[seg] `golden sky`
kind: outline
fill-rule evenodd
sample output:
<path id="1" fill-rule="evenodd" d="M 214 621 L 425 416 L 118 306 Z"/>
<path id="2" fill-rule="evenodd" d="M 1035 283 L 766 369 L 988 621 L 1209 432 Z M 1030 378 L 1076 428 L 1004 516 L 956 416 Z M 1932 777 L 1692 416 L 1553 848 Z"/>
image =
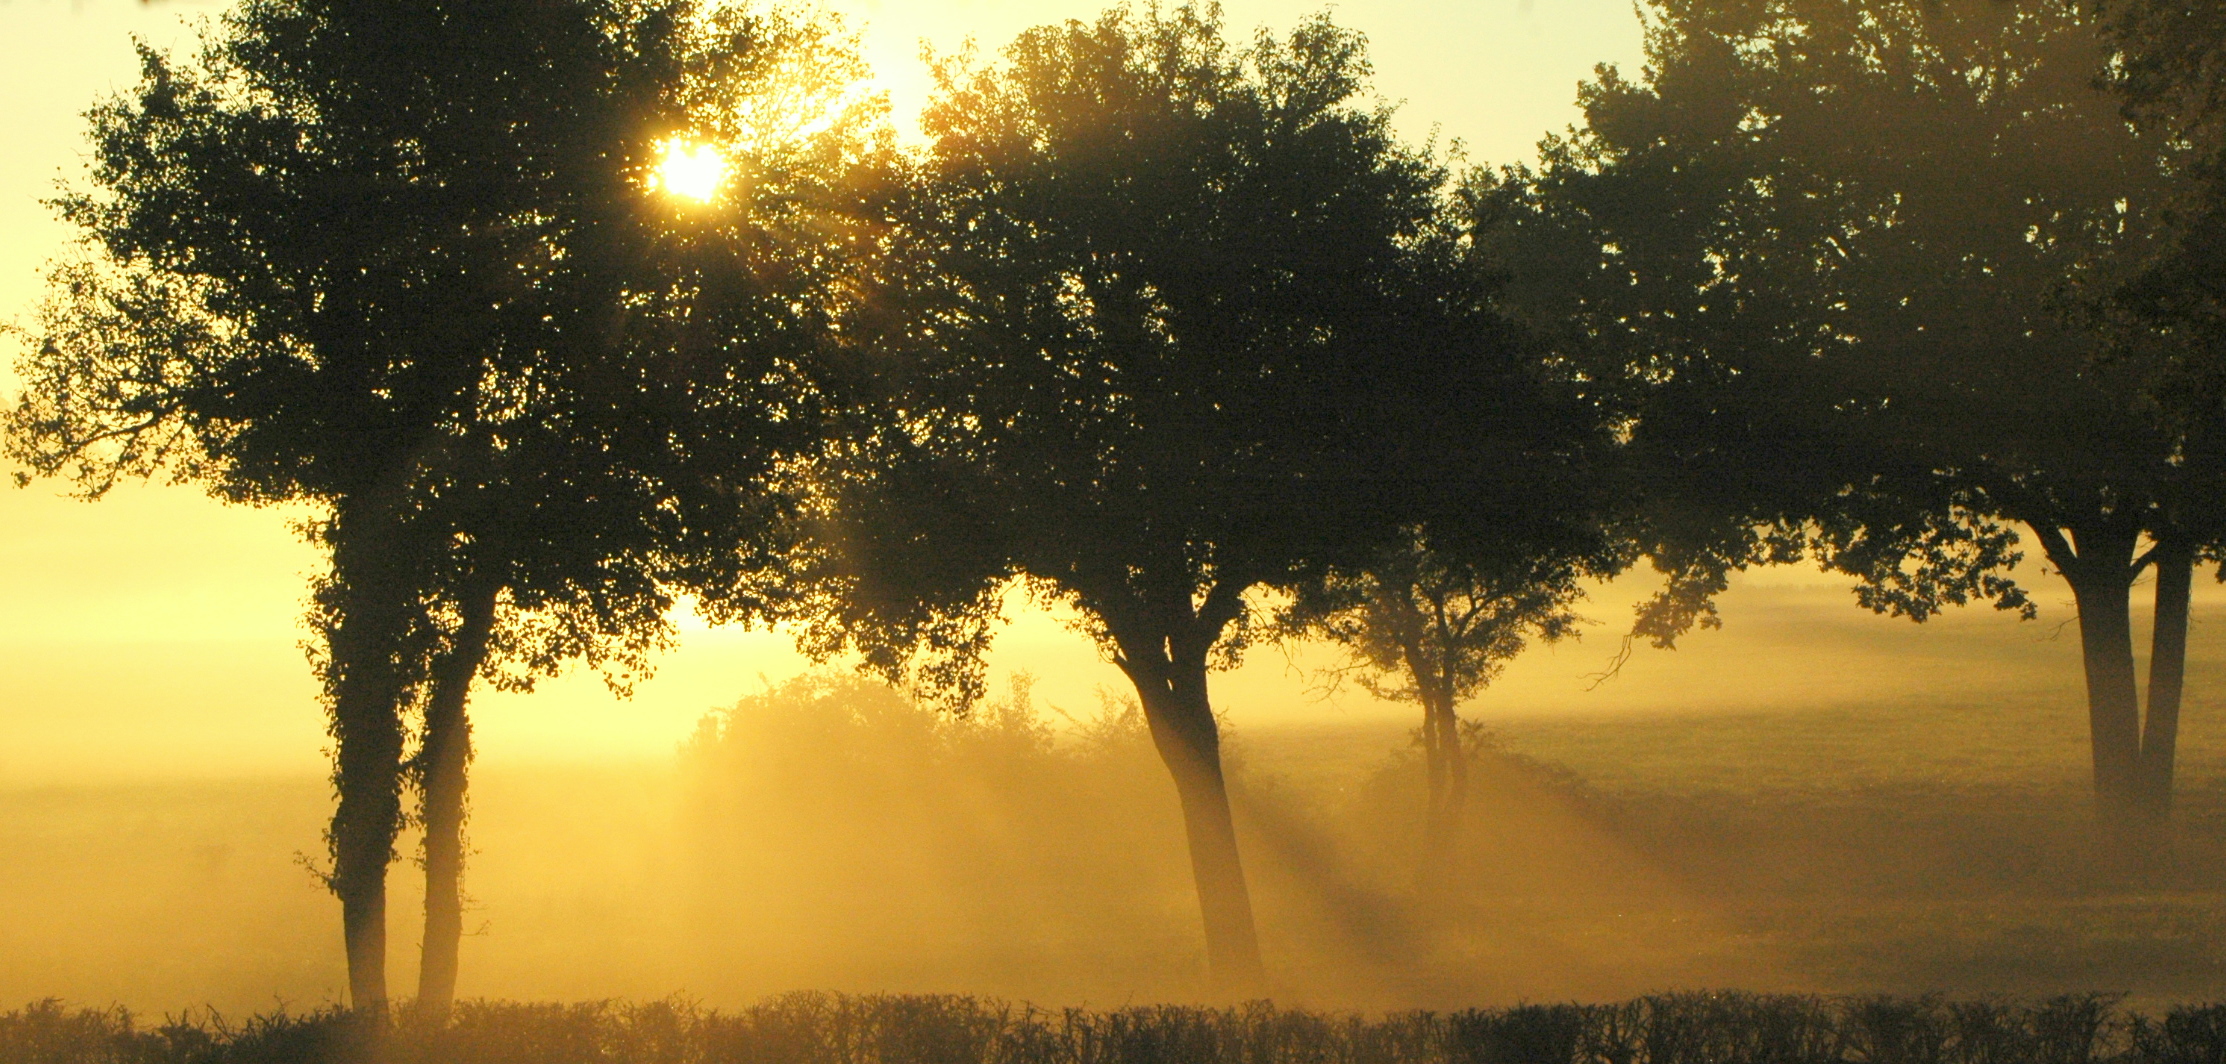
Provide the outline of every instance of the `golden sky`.
<path id="1" fill-rule="evenodd" d="M 303 584 L 317 560 L 288 530 L 289 514 L 224 507 L 189 488 L 130 486 L 93 506 L 58 497 L 58 484 L 0 492 L 0 788 L 88 778 L 322 771 L 323 720 L 299 645 Z M 1528 654 L 1476 707 L 1479 713 L 1838 704 L 1862 697 L 2025 697 L 2069 707 L 2078 699 L 2076 633 L 2050 637 L 2070 613 L 2060 583 L 2043 589 L 2044 622 L 2025 625 L 1981 609 L 1921 628 L 1857 611 L 1843 586 L 1804 570 L 1745 579 L 1724 604 L 1729 631 L 1696 635 L 1676 654 L 1641 652 L 1615 681 L 1587 691 L 1647 583 L 1642 574 L 1603 591 L 1587 612 L 1601 622 L 1583 642 Z M 1527 160 L 1539 135 L 1573 122 L 1575 86 L 1600 62 L 1638 63 L 1638 25 L 1627 0 L 1359 0 L 1334 6 L 1334 17 L 1369 34 L 1381 95 L 1396 102 L 1405 135 L 1463 141 L 1472 161 Z M 19 317 L 36 295 L 40 268 L 69 237 L 38 201 L 82 168 L 81 110 L 134 80 L 133 34 L 163 45 L 182 40 L 181 21 L 221 9 L 200 0 L 0 0 L 0 106 L 8 116 L 9 149 L 0 153 L 0 315 Z M 475 700 L 483 762 L 663 755 L 707 709 L 807 666 L 779 634 L 707 630 L 691 623 L 683 644 L 629 703 L 614 701 L 591 674 L 565 677 L 531 696 L 484 695 Z M 829 4 L 864 24 L 868 54 L 906 122 L 926 89 L 920 40 L 950 51 L 970 36 L 992 49 L 1029 24 L 1096 13 L 1097 0 L 851 0 Z M 1309 694 L 1314 669 L 1335 659 L 1325 651 L 1291 659 L 1268 648 L 1218 685 L 1217 701 L 1239 730 L 1282 722 L 1409 712 L 1349 690 L 1329 700 Z M 1043 614 L 1021 614 L 1001 640 L 994 668 L 1035 671 L 1041 698 L 1079 713 L 1093 710 L 1098 687 L 1120 691 L 1123 679 L 1082 640 Z M 1285 27 L 1321 5 L 1283 0 L 1229 0 L 1228 25 Z M 0 393 L 15 394 L 14 374 L 0 369 Z"/>

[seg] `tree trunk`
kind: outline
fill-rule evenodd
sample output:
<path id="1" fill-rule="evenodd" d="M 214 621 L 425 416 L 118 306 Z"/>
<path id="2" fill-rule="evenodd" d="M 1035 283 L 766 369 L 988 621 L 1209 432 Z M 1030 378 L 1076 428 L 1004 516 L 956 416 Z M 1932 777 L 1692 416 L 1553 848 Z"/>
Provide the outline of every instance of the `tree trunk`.
<path id="1" fill-rule="evenodd" d="M 2071 585 L 2076 600 L 2090 715 L 2092 762 L 2098 820 L 2107 835 L 2123 834 L 2135 810 L 2142 739 L 2138 692 L 2130 628 L 2130 591 L 2133 575 L 2131 561 L 2138 533 L 2122 529 L 2088 531 L 2079 537 L 2075 554 L 2054 545 L 2064 541 L 2051 530 L 2042 537 L 2051 543 L 2050 557 Z"/>
<path id="2" fill-rule="evenodd" d="M 2184 682 L 2194 552 L 2191 546 L 2173 539 L 2161 542 L 2155 550 L 2156 585 L 2147 713 L 2140 744 L 2138 798 L 2141 815 L 2160 827 L 2169 817 L 2173 798 L 2177 732 Z"/>
<path id="3" fill-rule="evenodd" d="M 1467 793 L 1467 760 L 1462 747 L 1458 716 L 1448 693 L 1419 686 L 1425 693 L 1425 747 L 1430 787 L 1419 881 L 1426 893 L 1442 890 L 1451 880 Z"/>
<path id="4" fill-rule="evenodd" d="M 1435 838 L 1447 785 L 1447 759 L 1442 747 L 1442 735 L 1435 698 L 1425 692 L 1422 697 L 1424 715 L 1421 736 L 1425 757 L 1426 781 L 1425 832 L 1426 845 Z M 1418 682 L 1418 689 L 1428 691 Z"/>
<path id="5" fill-rule="evenodd" d="M 470 687 L 486 655 L 499 590 L 491 586 L 467 592 L 459 627 L 446 652 L 434 667 L 418 767 L 424 832 L 425 910 L 417 1005 L 427 1019 L 445 1024 L 454 1001 L 462 925 L 463 832 L 469 764 L 472 754 L 467 704 Z"/>
<path id="6" fill-rule="evenodd" d="M 375 1017 L 386 1010 L 386 874 L 402 819 L 401 803 L 403 730 L 400 708 L 407 682 L 399 667 L 409 602 L 371 544 L 342 527 L 345 537 L 335 544 L 325 680 L 334 741 L 336 808 L 327 834 L 334 863 L 329 885 L 341 902 L 351 1006 Z"/>
<path id="7" fill-rule="evenodd" d="M 1446 759 L 1445 786 L 1441 812 L 1443 817 L 1443 844 L 1449 851 L 1458 845 L 1468 794 L 1469 760 L 1463 745 L 1459 717 L 1451 697 L 1448 693 L 1442 700 L 1439 723 L 1441 756 Z"/>
<path id="8" fill-rule="evenodd" d="M 1210 977 L 1217 993 L 1233 996 L 1255 995 L 1263 988 L 1264 972 L 1249 892 L 1239 853 L 1220 755 L 1218 728 L 1209 703 L 1204 648 L 1177 660 L 1164 649 L 1172 641 L 1161 641 L 1154 647 L 1124 642 L 1121 664 L 1137 688 L 1155 746 L 1175 783 L 1181 806 L 1204 928 Z"/>

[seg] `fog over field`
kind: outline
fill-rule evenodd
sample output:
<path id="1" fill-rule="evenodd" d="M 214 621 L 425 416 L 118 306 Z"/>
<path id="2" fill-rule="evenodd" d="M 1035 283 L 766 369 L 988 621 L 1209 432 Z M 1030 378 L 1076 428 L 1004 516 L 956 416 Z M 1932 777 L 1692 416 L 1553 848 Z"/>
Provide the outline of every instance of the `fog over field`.
<path id="1" fill-rule="evenodd" d="M 1347 695 L 1330 711 L 1294 687 L 1289 720 L 1258 713 L 1231 730 L 1239 813 L 1281 1001 L 1329 1006 L 1400 1007 L 1612 999 L 1674 986 L 1755 986 L 1827 992 L 2047 993 L 2104 985 L 2152 1003 L 2204 998 L 2226 981 L 2218 924 L 2226 859 L 2226 750 L 2209 731 L 2222 706 L 2214 697 L 2190 705 L 2180 866 L 2160 883 L 2130 890 L 2094 869 L 2086 846 L 2085 735 L 2076 693 L 1990 684 L 2005 662 L 2064 649 L 2028 624 L 1942 668 L 1894 646 L 1899 627 L 1876 633 L 1884 647 L 1783 665 L 1818 675 L 1804 697 L 1771 703 L 1729 686 L 1722 705 L 1539 709 L 1501 698 L 1476 713 L 1489 727 L 1460 890 L 1448 905 L 1422 898 L 1414 881 L 1420 764 L 1404 717 Z M 754 683 L 742 707 L 666 755 L 544 760 L 490 750 L 475 788 L 463 995 L 538 1000 L 686 996 L 731 1007 L 795 987 L 992 994 L 1056 1005 L 1192 999 L 1204 992 L 1175 801 L 1140 729 L 1115 703 L 1043 704 L 1026 720 L 1010 713 L 1010 693 L 960 725 L 837 674 L 781 697 Z M 330 792 L 314 775 L 266 773 L 10 786 L 0 798 L 9 862 L 0 893 L 11 919 L 1 938 L 0 998 L 116 1001 L 155 1012 L 206 1003 L 232 1013 L 334 1000 L 342 990 L 333 901 L 312 879 Z M 1864 699 L 1852 685 L 1865 672 L 1895 675 L 1924 691 Z M 1803 621 L 1760 591 L 1728 600 L 1784 626 Z M 1713 636 L 1755 654 L 1791 655 L 1767 630 Z M 2226 679 L 2226 652 L 2199 643 L 2192 684 Z M 416 910 L 415 877 L 397 869 L 396 912 Z M 411 950 L 399 949 L 397 981 L 412 979 Z M 2215 604 L 2197 616 L 2213 632 L 2226 618 Z"/>

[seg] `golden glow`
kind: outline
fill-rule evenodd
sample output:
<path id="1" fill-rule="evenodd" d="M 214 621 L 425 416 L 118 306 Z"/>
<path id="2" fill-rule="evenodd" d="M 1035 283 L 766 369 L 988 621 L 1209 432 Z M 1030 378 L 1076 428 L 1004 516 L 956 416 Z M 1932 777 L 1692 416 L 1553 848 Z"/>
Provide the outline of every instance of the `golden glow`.
<path id="1" fill-rule="evenodd" d="M 650 178 L 650 188 L 705 203 L 715 199 L 725 184 L 732 168 L 724 154 L 715 146 L 674 136 L 659 143 L 660 159 Z"/>

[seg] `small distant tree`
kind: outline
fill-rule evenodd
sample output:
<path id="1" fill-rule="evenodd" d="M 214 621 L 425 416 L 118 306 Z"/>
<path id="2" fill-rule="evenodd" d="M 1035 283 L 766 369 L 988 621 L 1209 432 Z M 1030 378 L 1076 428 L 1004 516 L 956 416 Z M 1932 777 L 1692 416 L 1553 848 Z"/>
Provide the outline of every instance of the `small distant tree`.
<path id="1" fill-rule="evenodd" d="M 1481 692 L 1532 640 L 1549 643 L 1576 635 L 1581 620 L 1572 608 L 1583 595 L 1582 577 L 1616 568 L 1612 557 L 1514 550 L 1499 558 L 1457 556 L 1434 548 L 1418 528 L 1362 567 L 1335 570 L 1299 586 L 1278 621 L 1286 634 L 1330 639 L 1349 650 L 1363 687 L 1378 698 L 1419 704 L 1424 712 L 1419 736 L 1426 760 L 1427 790 L 1422 880 L 1426 888 L 1440 885 L 1458 841 L 1467 803 L 1469 758 L 1459 706 Z"/>
<path id="2" fill-rule="evenodd" d="M 979 659 L 1009 580 L 1076 611 L 1083 629 L 1132 682 L 1183 807 L 1213 980 L 1227 992 L 1254 992 L 1263 978 L 1255 925 L 1226 790 L 1208 674 L 1237 660 L 1264 622 L 1250 591 L 1294 582 L 1305 567 L 1360 561 L 1434 510 L 1507 508 L 1556 480 L 1555 448 L 1580 446 L 1584 423 L 1572 404 L 1555 402 L 1461 261 L 1444 209 L 1444 168 L 1392 137 L 1386 112 L 1358 105 L 1368 71 L 1358 36 L 1321 18 L 1239 50 L 1226 43 L 1212 8 L 1107 12 L 1102 18 L 1027 31 L 991 66 L 964 56 L 943 62 L 923 121 L 931 139 L 910 200 L 897 211 L 908 309 L 883 365 L 873 421 L 828 459 L 819 589 L 810 603 L 816 651 L 861 648 L 868 661 L 967 697 L 979 689 Z"/>

